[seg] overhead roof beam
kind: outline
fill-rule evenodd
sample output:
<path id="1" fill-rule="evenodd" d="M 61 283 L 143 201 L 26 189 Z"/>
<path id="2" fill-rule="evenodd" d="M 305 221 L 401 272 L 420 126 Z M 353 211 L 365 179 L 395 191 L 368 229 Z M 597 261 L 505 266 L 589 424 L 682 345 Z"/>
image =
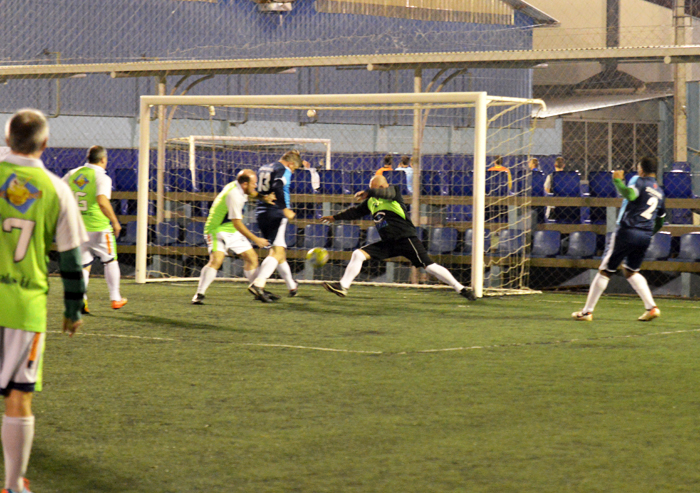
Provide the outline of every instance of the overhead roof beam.
<path id="1" fill-rule="evenodd" d="M 562 50 L 534 50 L 469 52 L 368 55 L 251 59 L 146 61 L 121 63 L 14 65 L 0 66 L 0 80 L 69 77 L 77 74 L 106 73 L 116 77 L 140 77 L 148 75 L 159 75 L 261 73 L 278 73 L 292 68 L 313 67 L 362 66 L 366 67 L 389 66 L 393 69 L 407 69 L 429 67 L 439 68 L 450 67 L 468 68 L 487 67 L 509 68 L 533 66 L 544 63 L 567 62 L 580 62 L 614 60 L 623 63 L 689 63 L 700 59 L 700 45 L 686 46 L 645 47 L 639 48 L 597 48 Z"/>

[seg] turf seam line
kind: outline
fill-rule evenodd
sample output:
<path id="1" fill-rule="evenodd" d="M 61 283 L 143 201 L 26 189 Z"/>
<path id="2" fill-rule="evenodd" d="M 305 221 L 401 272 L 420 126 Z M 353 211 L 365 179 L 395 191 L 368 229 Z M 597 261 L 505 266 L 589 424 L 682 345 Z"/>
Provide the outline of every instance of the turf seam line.
<path id="1" fill-rule="evenodd" d="M 177 342 L 177 339 L 169 338 L 158 337 L 142 336 L 133 335 L 113 334 L 85 333 L 87 332 L 76 332 L 76 336 L 89 336 L 100 337 L 117 338 L 136 339 L 147 340 L 164 341 L 168 341 Z M 49 333 L 61 334 L 63 331 L 46 331 Z"/>

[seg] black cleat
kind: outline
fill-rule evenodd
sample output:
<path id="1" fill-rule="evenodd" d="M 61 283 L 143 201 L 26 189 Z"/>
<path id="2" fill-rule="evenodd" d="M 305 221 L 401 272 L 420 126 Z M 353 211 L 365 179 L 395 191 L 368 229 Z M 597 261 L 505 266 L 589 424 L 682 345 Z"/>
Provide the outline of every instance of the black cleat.
<path id="1" fill-rule="evenodd" d="M 333 283 L 324 282 L 322 284 L 325 289 L 330 292 L 335 294 L 340 297 L 346 297 L 347 293 L 347 289 L 342 287 L 339 282 Z"/>
<path id="2" fill-rule="evenodd" d="M 192 299 L 192 304 L 197 305 L 201 305 L 205 304 L 203 302 L 205 298 L 205 296 L 204 294 L 196 293 Z"/>
<path id="3" fill-rule="evenodd" d="M 269 303 L 274 302 L 269 296 L 263 289 L 258 287 L 251 283 L 248 288 L 249 292 L 254 295 L 255 299 L 260 301 L 264 303 Z"/>
<path id="4" fill-rule="evenodd" d="M 466 287 L 462 287 L 464 288 L 459 292 L 460 295 L 464 297 L 470 301 L 474 301 L 477 299 L 472 290 Z"/>
<path id="5" fill-rule="evenodd" d="M 298 293 L 298 288 L 294 288 L 296 289 L 289 290 L 289 297 L 296 297 Z"/>
<path id="6" fill-rule="evenodd" d="M 263 290 L 266 295 L 273 301 L 277 301 L 282 298 L 280 296 L 266 290 Z"/>

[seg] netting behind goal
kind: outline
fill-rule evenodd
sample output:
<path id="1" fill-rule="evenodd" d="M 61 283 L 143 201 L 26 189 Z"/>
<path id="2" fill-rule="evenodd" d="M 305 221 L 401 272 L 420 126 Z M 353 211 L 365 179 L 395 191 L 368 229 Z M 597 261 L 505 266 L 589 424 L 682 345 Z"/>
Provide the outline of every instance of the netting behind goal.
<path id="1" fill-rule="evenodd" d="M 142 242 L 137 250 L 137 281 L 195 279 L 209 259 L 203 229 L 213 199 L 243 169 L 258 170 L 260 166 L 278 161 L 285 152 L 296 148 L 311 167 L 295 171 L 290 185 L 292 208 L 297 214 L 286 232 L 288 258 L 297 281 L 339 280 L 353 250 L 378 239 L 377 229 L 370 215 L 358 221 L 323 224 L 319 219 L 356 204 L 354 193 L 366 189 L 370 180 L 386 162 L 393 167 L 382 172 L 390 184 L 398 186 L 408 207 L 408 213 L 433 260 L 449 269 L 465 285 L 477 284 L 489 292 L 526 289 L 530 239 L 534 212 L 530 206 L 534 177 L 527 167 L 532 133 L 532 101 L 482 97 L 483 109 L 477 110 L 477 93 L 455 93 L 422 95 L 297 96 L 284 98 L 162 97 L 167 114 L 171 112 L 169 125 L 153 125 L 153 136 L 142 133 L 142 146 L 151 150 L 142 154 L 140 167 L 149 167 L 148 192 L 139 195 Z M 399 257 L 387 261 L 366 261 L 357 282 L 439 285 L 438 281 Z M 306 260 L 306 252 L 315 247 L 327 248 L 331 261 L 316 270 Z M 218 276 L 243 280 L 242 261 L 228 257 Z M 251 231 L 259 235 L 254 213 L 254 200 L 244 210 L 244 222 Z M 288 122 L 300 114 L 309 118 L 302 124 Z M 422 98 L 420 106 L 410 98 Z"/>

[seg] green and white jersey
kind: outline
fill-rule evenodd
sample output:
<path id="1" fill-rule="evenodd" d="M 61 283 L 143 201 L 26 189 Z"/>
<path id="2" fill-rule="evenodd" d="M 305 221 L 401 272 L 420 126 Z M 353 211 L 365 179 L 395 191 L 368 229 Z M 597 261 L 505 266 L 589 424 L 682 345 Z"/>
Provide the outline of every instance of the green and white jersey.
<path id="1" fill-rule="evenodd" d="M 105 170 L 100 166 L 88 163 L 82 167 L 71 170 L 63 178 L 71 189 L 74 195 L 84 222 L 87 231 L 92 232 L 113 231 L 110 220 L 104 214 L 101 210 L 97 201 L 97 195 L 104 195 L 107 199 L 111 199 L 112 183 L 111 178 L 107 175 Z"/>
<path id="2" fill-rule="evenodd" d="M 238 231 L 233 225 L 231 221 L 234 219 L 242 219 L 244 206 L 248 199 L 247 195 L 243 191 L 240 184 L 235 180 L 224 187 L 212 204 L 204 229 L 205 234 L 214 234 L 220 232 L 234 233 Z"/>
<path id="3" fill-rule="evenodd" d="M 0 326 L 34 332 L 45 332 L 47 317 L 48 269 L 48 255 L 55 237 L 58 252 L 69 251 L 79 246 L 88 239 L 74 197 L 69 188 L 62 180 L 46 170 L 40 160 L 9 154 L 0 163 L 0 271 L 0 298 L 3 302 L 3 307 L 0 311 Z"/>

